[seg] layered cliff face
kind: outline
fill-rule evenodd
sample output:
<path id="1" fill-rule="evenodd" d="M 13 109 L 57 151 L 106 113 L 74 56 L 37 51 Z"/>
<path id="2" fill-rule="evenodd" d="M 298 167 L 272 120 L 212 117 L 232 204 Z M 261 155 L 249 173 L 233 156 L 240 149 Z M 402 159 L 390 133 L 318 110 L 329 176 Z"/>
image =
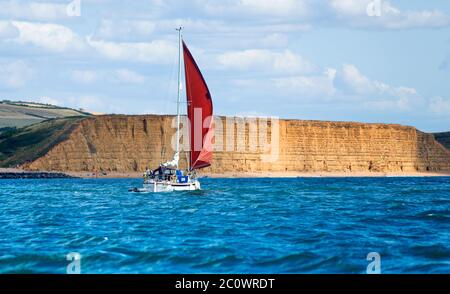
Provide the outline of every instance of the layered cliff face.
<path id="1" fill-rule="evenodd" d="M 240 119 L 232 120 L 221 117 L 216 119 L 216 150 L 212 166 L 203 171 L 206 173 L 241 172 L 363 172 L 367 171 L 376 172 L 450 172 L 450 151 L 437 142 L 431 134 L 423 133 L 411 127 L 394 125 L 288 120 L 272 121 L 253 119 L 244 121 Z M 47 154 L 23 167 L 34 170 L 81 171 L 115 171 L 120 172 L 141 171 L 148 167 L 157 167 L 160 163 L 171 159 L 173 152 L 172 143 L 175 131 L 173 127 L 173 116 L 150 116 L 102 116 L 85 119 L 79 123 L 66 140 L 53 147 Z M 186 154 L 181 154 L 181 166 L 186 167 Z"/>

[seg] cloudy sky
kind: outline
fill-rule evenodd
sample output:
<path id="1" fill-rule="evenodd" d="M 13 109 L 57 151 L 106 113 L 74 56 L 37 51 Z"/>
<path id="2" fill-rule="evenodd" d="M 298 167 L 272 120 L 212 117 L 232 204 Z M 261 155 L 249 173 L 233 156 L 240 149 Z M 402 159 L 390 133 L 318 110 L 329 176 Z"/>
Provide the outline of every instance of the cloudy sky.
<path id="1" fill-rule="evenodd" d="M 260 115 L 287 118 L 397 123 L 415 126 L 424 131 L 450 131 L 450 6 L 447 0 L 424 1 L 412 0 L 204 0 L 181 1 L 169 0 L 116 1 L 110 0 L 8 1 L 0 0 L 0 99 L 36 101 L 106 113 L 142 114 L 147 113 L 174 113 L 176 96 L 177 35 L 174 28 L 183 24 L 185 39 L 204 74 L 213 96 L 216 115 Z"/>

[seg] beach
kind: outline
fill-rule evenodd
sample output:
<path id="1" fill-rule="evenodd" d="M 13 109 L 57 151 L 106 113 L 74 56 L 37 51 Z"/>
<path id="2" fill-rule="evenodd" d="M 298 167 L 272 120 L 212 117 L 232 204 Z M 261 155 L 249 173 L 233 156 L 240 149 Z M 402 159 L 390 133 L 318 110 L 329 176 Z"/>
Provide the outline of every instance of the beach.
<path id="1" fill-rule="evenodd" d="M 340 178 L 345 177 L 443 177 L 450 176 L 450 173 L 424 172 L 225 172 L 223 173 L 198 173 L 199 177 L 222 178 L 295 178 L 299 177 L 304 178 L 332 178 L 336 177 Z M 71 177 L 84 178 L 143 178 L 143 172 L 86 172 L 72 171 L 66 172 L 62 171 L 30 171 L 14 168 L 0 168 L 0 173 L 12 173 L 16 174 L 27 173 L 62 173 Z"/>

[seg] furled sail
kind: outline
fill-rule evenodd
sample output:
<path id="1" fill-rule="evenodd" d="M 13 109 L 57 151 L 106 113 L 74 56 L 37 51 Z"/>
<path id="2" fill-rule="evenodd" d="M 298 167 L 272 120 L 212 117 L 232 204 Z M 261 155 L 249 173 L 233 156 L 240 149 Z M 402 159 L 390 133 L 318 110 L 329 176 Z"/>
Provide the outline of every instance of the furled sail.
<path id="1" fill-rule="evenodd" d="M 179 154 L 177 151 L 174 155 L 172 160 L 161 164 L 162 166 L 173 169 L 177 169 L 178 168 L 179 160 Z"/>
<path id="2" fill-rule="evenodd" d="M 213 135 L 214 137 L 213 124 L 213 108 L 211 96 L 208 87 L 193 57 L 183 40 L 183 51 L 185 71 L 187 103 L 187 112 L 190 123 L 190 144 L 191 148 L 190 157 L 190 170 L 198 169 L 210 166 L 212 159 Z"/>

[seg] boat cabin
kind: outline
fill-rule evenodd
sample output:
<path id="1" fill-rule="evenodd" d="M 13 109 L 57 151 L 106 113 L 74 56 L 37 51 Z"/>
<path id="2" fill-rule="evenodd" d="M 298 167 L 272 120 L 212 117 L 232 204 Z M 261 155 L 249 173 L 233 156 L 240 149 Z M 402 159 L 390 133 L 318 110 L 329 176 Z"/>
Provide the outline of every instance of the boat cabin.
<path id="1" fill-rule="evenodd" d="M 163 166 L 161 166 L 156 169 L 152 171 L 149 172 L 151 173 L 146 175 L 150 178 L 155 179 L 161 181 L 170 181 L 175 178 L 176 178 L 178 183 L 187 183 L 188 181 L 188 176 L 183 176 L 183 172 L 181 170 L 168 168 Z"/>

